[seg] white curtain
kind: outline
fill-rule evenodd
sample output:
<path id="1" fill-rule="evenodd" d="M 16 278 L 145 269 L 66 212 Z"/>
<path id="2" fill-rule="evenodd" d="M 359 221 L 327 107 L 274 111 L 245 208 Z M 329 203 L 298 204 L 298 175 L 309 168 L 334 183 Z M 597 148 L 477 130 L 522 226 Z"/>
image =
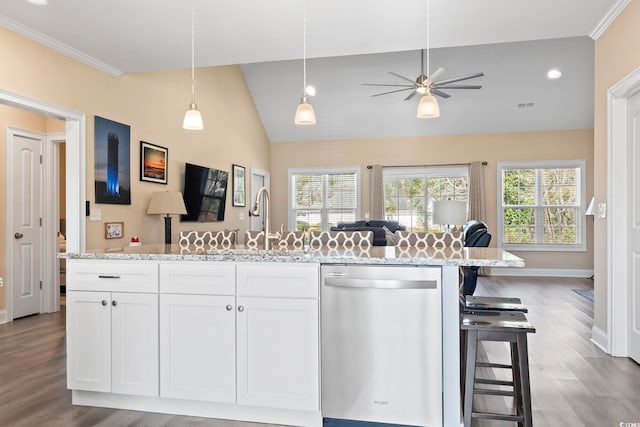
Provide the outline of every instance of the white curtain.
<path id="1" fill-rule="evenodd" d="M 469 168 L 469 220 L 476 220 L 486 222 L 485 198 L 484 175 L 484 167 L 482 162 L 471 162 Z"/>
<path id="2" fill-rule="evenodd" d="M 383 167 L 380 165 L 373 165 L 370 170 L 370 219 L 375 220 L 385 220 L 384 211 L 384 199 L 383 176 Z"/>

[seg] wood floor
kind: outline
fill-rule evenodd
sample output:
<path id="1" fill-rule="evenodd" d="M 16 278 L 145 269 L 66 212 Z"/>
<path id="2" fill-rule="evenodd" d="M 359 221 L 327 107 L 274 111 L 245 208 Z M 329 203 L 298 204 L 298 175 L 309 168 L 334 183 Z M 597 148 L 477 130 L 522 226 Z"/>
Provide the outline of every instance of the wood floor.
<path id="1" fill-rule="evenodd" d="M 592 287 L 592 281 L 579 279 L 480 277 L 476 295 L 519 296 L 529 309 L 528 317 L 537 329 L 537 333 L 529 336 L 534 423 L 535 427 L 617 427 L 624 424 L 640 426 L 640 366 L 629 359 L 609 357 L 590 342 L 593 310 L 592 303 L 571 290 L 577 288 L 588 289 Z M 72 406 L 70 393 L 66 388 L 64 311 L 58 313 L 28 317 L 0 326 L 0 426 L 174 426 L 251 427 L 259 424 L 98 408 Z M 487 396 L 475 400 L 476 408 L 481 410 L 508 411 L 512 402 L 507 398 Z M 506 356 L 506 345 L 490 343 L 482 347 L 480 356 L 494 359 Z M 473 420 L 476 426 L 511 426 L 516 424 L 502 422 Z M 486 377 L 497 374 L 485 371 Z"/>

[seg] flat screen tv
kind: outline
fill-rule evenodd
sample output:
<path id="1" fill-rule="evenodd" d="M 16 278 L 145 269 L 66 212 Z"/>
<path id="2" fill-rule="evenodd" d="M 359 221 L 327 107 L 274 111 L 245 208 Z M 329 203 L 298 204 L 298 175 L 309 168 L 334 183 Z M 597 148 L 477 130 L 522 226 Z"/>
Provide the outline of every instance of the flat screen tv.
<path id="1" fill-rule="evenodd" d="M 186 215 L 181 215 L 181 222 L 191 221 L 194 222 L 216 222 L 224 220 L 228 176 L 228 172 L 188 163 L 185 164 L 185 175 L 183 196 L 187 213 Z"/>

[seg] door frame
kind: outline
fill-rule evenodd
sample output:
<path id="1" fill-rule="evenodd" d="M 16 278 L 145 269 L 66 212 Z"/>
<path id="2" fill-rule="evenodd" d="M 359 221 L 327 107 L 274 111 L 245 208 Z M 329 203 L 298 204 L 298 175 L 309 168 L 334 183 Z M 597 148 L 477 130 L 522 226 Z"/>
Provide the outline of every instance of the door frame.
<path id="1" fill-rule="evenodd" d="M 628 357 L 628 339 L 630 315 L 628 307 L 629 285 L 631 264 L 629 258 L 628 222 L 630 218 L 627 199 L 630 189 L 628 179 L 631 169 L 628 161 L 631 157 L 630 136 L 628 130 L 628 99 L 640 92 L 640 68 L 638 68 L 608 90 L 607 97 L 608 104 L 607 125 L 607 199 L 609 216 L 607 224 L 607 350 L 612 356 Z"/>
<path id="2" fill-rule="evenodd" d="M 27 96 L 0 89 L 0 104 L 6 105 L 65 121 L 64 139 L 66 143 L 66 177 L 67 251 L 74 253 L 84 252 L 86 247 L 86 220 L 85 216 L 86 186 L 85 172 L 86 168 L 86 114 L 52 103 Z M 43 216 L 44 245 L 45 249 L 44 257 L 54 263 L 57 240 L 57 228 L 55 210 L 46 207 Z M 4 316 L 8 322 L 13 320 L 12 293 L 12 267 L 10 263 L 6 262 L 5 298 L 6 308 L 4 315 L 0 309 L 0 324 Z M 42 312 L 59 311 L 59 293 L 51 290 L 43 295 Z M 5 226 L 5 261 L 8 261 L 12 242 L 8 217 Z M 54 161 L 53 148 L 50 144 L 45 144 L 43 156 L 43 165 Z M 48 269 L 43 281 L 55 284 L 55 266 Z M 8 198 L 9 192 L 7 188 L 5 199 L 5 214 L 7 214 Z M 53 166 L 49 164 L 49 173 L 53 173 Z M 45 181 L 53 186 L 53 181 Z"/>

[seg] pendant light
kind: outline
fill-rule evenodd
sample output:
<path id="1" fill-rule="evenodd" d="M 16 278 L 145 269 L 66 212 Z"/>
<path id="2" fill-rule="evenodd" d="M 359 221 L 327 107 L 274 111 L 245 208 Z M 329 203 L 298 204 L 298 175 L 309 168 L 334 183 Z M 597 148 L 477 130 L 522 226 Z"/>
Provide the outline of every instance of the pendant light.
<path id="1" fill-rule="evenodd" d="M 192 65 L 191 69 L 192 85 L 192 99 L 189 108 L 185 114 L 183 122 L 183 128 L 186 130 L 203 130 L 203 120 L 195 102 L 195 76 L 194 72 L 195 64 L 195 16 L 194 7 L 192 7 L 192 32 L 191 36 L 192 48 Z"/>
<path id="2" fill-rule="evenodd" d="M 306 72 L 306 0 L 303 4 L 303 95 L 295 113 L 294 123 L 298 125 L 312 125 L 316 123 L 315 113 L 312 106 L 309 102 L 309 98 L 307 95 Z"/>
<path id="3" fill-rule="evenodd" d="M 436 98 L 432 95 L 430 86 L 432 82 L 430 80 L 431 76 L 430 71 L 430 63 L 429 32 L 430 28 L 429 24 L 430 14 L 430 9 L 429 0 L 427 0 L 427 45 L 426 49 L 427 57 L 427 75 L 429 80 L 426 89 L 426 93 L 421 98 L 418 106 L 417 113 L 417 118 L 436 118 L 440 116 L 439 106 Z"/>

